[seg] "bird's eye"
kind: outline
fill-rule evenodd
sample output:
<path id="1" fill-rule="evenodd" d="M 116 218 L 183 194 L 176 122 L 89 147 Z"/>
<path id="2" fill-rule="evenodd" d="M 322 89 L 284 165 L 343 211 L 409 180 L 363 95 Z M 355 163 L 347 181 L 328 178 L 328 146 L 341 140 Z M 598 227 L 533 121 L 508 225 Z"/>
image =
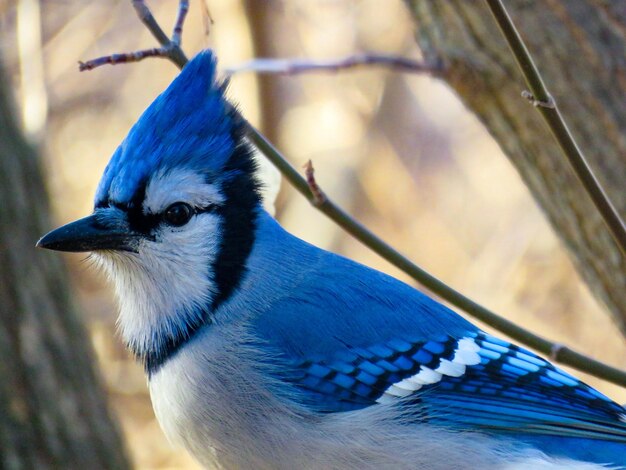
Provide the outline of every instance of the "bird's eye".
<path id="1" fill-rule="evenodd" d="M 190 205 L 182 202 L 178 202 L 169 206 L 165 211 L 163 215 L 163 219 L 167 224 L 178 227 L 183 225 L 187 223 L 191 218 L 193 214 L 193 210 Z"/>

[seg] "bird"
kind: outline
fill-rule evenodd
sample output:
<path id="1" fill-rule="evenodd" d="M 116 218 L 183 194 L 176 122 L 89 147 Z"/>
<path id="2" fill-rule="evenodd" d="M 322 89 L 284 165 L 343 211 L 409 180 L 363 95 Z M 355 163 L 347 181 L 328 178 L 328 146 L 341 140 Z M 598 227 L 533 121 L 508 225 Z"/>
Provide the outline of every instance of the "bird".
<path id="1" fill-rule="evenodd" d="M 226 95 L 226 82 L 218 78 L 216 54 L 207 49 L 197 54 L 139 118 L 110 159 L 96 190 L 93 214 L 51 231 L 40 239 L 36 246 L 58 251 L 87 252 L 113 283 L 119 305 L 118 327 L 121 338 L 145 371 L 155 415 L 169 441 L 186 449 L 206 468 L 247 469 L 579 469 L 626 468 L 626 409 L 573 376 L 526 349 L 487 333 L 429 296 L 388 275 L 312 245 L 290 234 L 263 208 L 256 159 L 246 135 L 246 123 Z"/>

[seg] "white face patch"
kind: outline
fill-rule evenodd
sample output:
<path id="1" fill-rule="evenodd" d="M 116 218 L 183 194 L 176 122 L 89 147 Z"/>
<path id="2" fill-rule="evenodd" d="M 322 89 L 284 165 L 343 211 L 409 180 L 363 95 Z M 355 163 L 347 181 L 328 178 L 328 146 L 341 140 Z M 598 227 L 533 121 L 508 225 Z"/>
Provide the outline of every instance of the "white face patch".
<path id="1" fill-rule="evenodd" d="M 217 186 L 206 182 L 203 174 L 186 169 L 176 169 L 172 170 L 161 170 L 154 175 L 147 186 L 143 206 L 144 213 L 150 213 L 155 214 L 163 212 L 167 207 L 176 202 L 185 202 L 195 207 L 203 207 L 224 202 L 224 197 Z"/>
<path id="2" fill-rule="evenodd" d="M 177 227 L 162 223 L 155 228 L 153 240 L 147 238 L 141 241 L 137 253 L 118 251 L 94 252 L 93 257 L 104 269 L 114 283 L 120 307 L 118 323 L 123 338 L 135 352 L 143 352 L 161 346 L 163 342 L 186 334 L 186 328 L 202 320 L 217 293 L 212 267 L 219 253 L 222 227 L 222 218 L 214 212 L 195 213 L 187 224 Z M 143 206 L 144 212 L 159 213 L 175 202 L 184 202 L 195 207 L 202 207 L 223 202 L 223 197 L 216 187 L 205 182 L 202 175 L 185 170 L 174 170 L 156 174 L 148 184 Z"/>
<path id="3" fill-rule="evenodd" d="M 192 324 L 217 294 L 211 267 L 218 254 L 220 237 L 220 218 L 213 214 L 206 213 L 195 216 L 183 227 L 163 226 L 156 234 L 156 241 L 145 240 L 141 244 L 137 253 L 123 252 L 95 252 L 93 256 L 108 274 L 115 286 L 120 308 L 118 323 L 123 339 L 136 351 L 144 351 L 153 346 L 156 338 L 175 337 L 186 324 Z"/>

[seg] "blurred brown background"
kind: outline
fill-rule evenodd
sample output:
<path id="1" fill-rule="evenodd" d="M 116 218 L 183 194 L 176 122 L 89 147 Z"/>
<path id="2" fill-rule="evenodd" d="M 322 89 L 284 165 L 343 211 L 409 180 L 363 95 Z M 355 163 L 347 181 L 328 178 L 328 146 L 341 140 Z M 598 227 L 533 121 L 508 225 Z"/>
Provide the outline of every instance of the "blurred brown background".
<path id="1" fill-rule="evenodd" d="M 398 73 L 375 67 L 332 74 L 257 77 L 248 73 L 233 77 L 229 94 L 250 121 L 261 128 L 298 168 L 312 158 L 318 181 L 327 193 L 361 221 L 424 268 L 477 301 L 540 334 L 615 365 L 625 366 L 626 344 L 586 288 L 514 169 L 475 117 L 466 110 L 446 85 L 424 75 Z M 178 72 L 174 64 L 158 59 L 78 73 L 76 62 L 107 54 L 156 46 L 152 37 L 137 19 L 129 1 L 37 0 L 0 0 L 0 48 L 10 74 L 24 129 L 41 148 L 56 222 L 61 224 L 90 213 L 95 186 L 111 154 L 142 111 Z M 206 0 L 213 22 L 207 27 L 200 0 L 192 1 L 182 43 L 189 56 L 206 47 L 215 48 L 222 70 L 254 57 L 336 58 L 367 51 L 400 54 L 419 59 L 410 17 L 401 0 L 282 0 Z M 115 305 L 109 285 L 78 256 L 69 256 L 75 290 L 96 349 L 112 406 L 121 421 L 132 457 L 139 469 L 187 469 L 198 468 L 183 451 L 170 448 L 154 419 L 142 370 L 131 360 L 115 334 Z M 284 183 L 276 203 L 276 215 L 288 230 L 317 245 L 340 253 L 404 279 L 408 278 L 342 232 Z M 170 31 L 178 1 L 154 0 L 148 3 L 166 31 Z M 588 377 L 589 382 L 619 402 L 626 402 L 626 390 Z"/>

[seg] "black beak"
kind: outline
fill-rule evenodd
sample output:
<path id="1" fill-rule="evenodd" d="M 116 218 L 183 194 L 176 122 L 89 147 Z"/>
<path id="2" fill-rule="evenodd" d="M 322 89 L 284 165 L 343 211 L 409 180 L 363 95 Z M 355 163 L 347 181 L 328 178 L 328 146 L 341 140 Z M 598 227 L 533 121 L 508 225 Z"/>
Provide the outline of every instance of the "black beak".
<path id="1" fill-rule="evenodd" d="M 41 238 L 37 243 L 37 247 L 60 251 L 73 252 L 82 252 L 104 250 L 116 250 L 137 252 L 137 248 L 142 235 L 130 230 L 127 222 L 125 213 L 118 209 L 109 208 L 105 209 L 99 209 L 91 215 L 65 225 L 50 232 Z"/>

